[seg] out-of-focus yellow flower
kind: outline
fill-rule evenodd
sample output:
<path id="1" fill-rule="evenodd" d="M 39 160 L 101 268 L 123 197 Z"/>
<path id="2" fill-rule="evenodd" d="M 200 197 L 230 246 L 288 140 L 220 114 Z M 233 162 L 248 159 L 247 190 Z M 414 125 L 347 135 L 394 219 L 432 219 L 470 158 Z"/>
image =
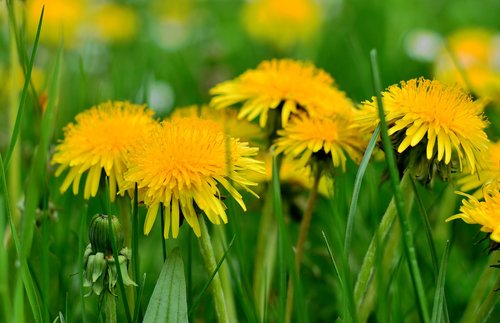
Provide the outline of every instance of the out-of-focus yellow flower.
<path id="1" fill-rule="evenodd" d="M 451 217 L 446 220 L 447 222 L 456 219 L 460 219 L 469 224 L 481 224 L 481 231 L 490 233 L 490 239 L 498 243 L 500 239 L 500 182 L 498 178 L 493 181 L 485 185 L 483 188 L 484 201 L 480 201 L 475 197 L 462 193 L 458 193 L 465 196 L 469 199 L 468 200 L 464 199 L 460 208 L 460 213 Z"/>
<path id="2" fill-rule="evenodd" d="M 458 162 L 461 170 L 466 170 L 474 173 L 482 161 L 482 154 L 487 148 L 488 139 L 484 130 L 488 123 L 483 114 L 483 105 L 475 101 L 458 87 L 448 86 L 436 80 L 432 81 L 421 78 L 390 86 L 382 95 L 386 118 L 389 128 L 389 134 L 395 143 L 398 153 L 401 154 L 411 147 L 410 153 L 414 151 L 414 158 L 418 160 L 416 168 L 425 167 L 419 174 L 430 175 L 429 171 L 435 167 L 448 166 L 453 159 Z M 357 117 L 360 127 L 367 133 L 372 134 L 379 121 L 376 97 L 363 103 Z"/>
<path id="3" fill-rule="evenodd" d="M 40 41 L 52 45 L 59 45 L 62 39 L 66 47 L 73 47 L 78 41 L 78 37 L 82 31 L 82 26 L 87 16 L 88 0 L 27 0 L 27 22 L 29 35 L 33 38 L 35 37 L 42 8 L 44 4 L 45 6 L 43 21 L 40 38 Z"/>
<path id="4" fill-rule="evenodd" d="M 298 43 L 306 42 L 312 38 L 319 29 L 321 22 L 320 8 L 316 2 L 311 0 L 257 0 L 249 2 L 243 7 L 242 18 L 243 24 L 250 36 L 258 40 L 269 43 L 281 49 L 284 49 Z"/>
<path id="5" fill-rule="evenodd" d="M 84 198 L 88 199 L 92 196 L 96 196 L 103 168 L 109 179 L 110 199 L 114 201 L 118 189 L 123 196 L 124 185 L 125 159 L 134 141 L 143 136 L 156 122 L 152 119 L 153 111 L 142 105 L 131 104 L 127 102 L 107 102 L 96 106 L 77 115 L 74 122 L 67 125 L 64 130 L 64 138 L 56 147 L 56 151 L 52 159 L 52 164 L 59 164 L 55 174 L 58 176 L 67 169 L 70 169 L 60 189 L 62 193 L 72 185 L 74 195 L 78 194 L 80 180 L 83 174 L 88 172 L 84 190 Z"/>
<path id="6" fill-rule="evenodd" d="M 448 39 L 448 46 L 445 46 L 437 58 L 435 63 L 434 70 L 436 78 L 450 84 L 457 84 L 473 92 L 482 98 L 495 101 L 500 104 L 500 43 L 496 34 L 488 30 L 478 28 L 474 29 L 467 29 L 461 30 L 451 35 Z"/>
<path id="7" fill-rule="evenodd" d="M 148 208 L 143 232 L 148 235 L 154 223 L 159 209 L 164 205 L 166 218 L 163 230 L 165 239 L 169 237 L 170 227 L 174 238 L 178 237 L 180 217 L 184 218 L 199 238 L 201 233 L 197 214 L 203 211 L 213 224 L 227 223 L 226 206 L 221 198 L 220 185 L 246 210 L 241 194 L 235 189 L 234 184 L 250 192 L 250 187 L 258 184 L 248 179 L 247 174 L 253 172 L 263 172 L 263 164 L 253 158 L 259 149 L 249 147 L 248 144 L 227 136 L 219 125 L 212 121 L 193 117 L 191 118 L 179 118 L 156 125 L 149 133 L 136 142 L 127 160 L 128 170 L 125 174 L 126 188 L 133 188 L 136 182 L 141 197 Z"/>
<path id="8" fill-rule="evenodd" d="M 101 40 L 105 42 L 116 43 L 121 43 L 129 41 L 136 36 L 138 29 L 139 21 L 136 12 L 130 7 L 114 3 L 107 3 L 97 7 L 92 16 L 92 23 L 96 31 L 96 36 Z"/>
<path id="9" fill-rule="evenodd" d="M 484 154 L 484 158 L 486 162 L 485 168 L 481 170 L 476 174 L 472 174 L 466 175 L 462 177 L 457 180 L 457 184 L 460 188 L 460 190 L 465 192 L 474 191 L 473 194 L 476 198 L 482 198 L 482 191 L 480 188 L 486 183 L 493 180 L 499 176 L 500 176 L 500 141 L 492 144 L 488 145 L 488 150 Z"/>
<path id="10" fill-rule="evenodd" d="M 282 126 L 286 126 L 291 116 L 305 110 L 310 115 L 326 115 L 352 107 L 352 102 L 340 91 L 333 86 L 334 82 L 329 74 L 311 64 L 287 59 L 264 61 L 255 69 L 247 71 L 235 79 L 220 83 L 209 91 L 213 96 L 210 105 L 217 109 L 227 108 L 242 103 L 238 118 L 246 118 L 251 121 L 259 117 L 259 123 L 262 128 L 266 125 L 270 110 L 278 110 L 281 115 Z"/>
<path id="11" fill-rule="evenodd" d="M 237 119 L 237 111 L 229 109 L 218 110 L 206 105 L 201 106 L 193 105 L 191 106 L 183 107 L 175 109 L 171 116 L 172 119 L 191 117 L 199 117 L 203 119 L 214 121 L 221 125 L 225 132 L 232 137 L 237 138 L 254 143 L 262 139 L 264 134 L 259 126 L 246 120 Z"/>

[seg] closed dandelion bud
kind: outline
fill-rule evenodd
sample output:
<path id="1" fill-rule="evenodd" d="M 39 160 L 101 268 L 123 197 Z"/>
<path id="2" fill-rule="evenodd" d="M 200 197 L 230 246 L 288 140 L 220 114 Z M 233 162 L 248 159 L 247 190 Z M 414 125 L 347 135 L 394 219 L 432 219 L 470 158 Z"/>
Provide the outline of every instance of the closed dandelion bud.
<path id="1" fill-rule="evenodd" d="M 90 224 L 89 237 L 93 252 L 101 252 L 108 256 L 113 255 L 112 248 L 111 238 L 109 234 L 109 224 L 108 215 L 98 214 L 93 217 Z M 120 222 L 115 216 L 111 216 L 111 222 L 114 239 L 116 243 L 116 247 L 119 249 L 123 248 L 124 237 Z"/>

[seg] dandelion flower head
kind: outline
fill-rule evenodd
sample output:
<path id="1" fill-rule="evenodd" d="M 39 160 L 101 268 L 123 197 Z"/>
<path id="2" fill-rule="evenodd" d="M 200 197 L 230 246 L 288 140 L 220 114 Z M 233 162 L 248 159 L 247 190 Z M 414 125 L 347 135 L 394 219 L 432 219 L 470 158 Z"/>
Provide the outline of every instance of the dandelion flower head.
<path id="1" fill-rule="evenodd" d="M 64 130 L 64 138 L 56 147 L 51 163 L 60 165 L 55 172 L 57 177 L 67 169 L 69 170 L 60 189 L 62 193 L 72 185 L 73 193 L 78 194 L 80 181 L 83 174 L 88 172 L 84 190 L 84 198 L 88 199 L 96 195 L 98 190 L 102 169 L 109 179 L 110 197 L 113 202 L 117 191 L 122 189 L 124 182 L 123 175 L 126 169 L 125 158 L 133 142 L 149 130 L 155 122 L 152 117 L 154 112 L 143 105 L 139 105 L 118 101 L 102 103 L 77 115 L 74 122 L 67 125 Z"/>
<path id="2" fill-rule="evenodd" d="M 488 149 L 484 153 L 484 160 L 486 161 L 484 169 L 477 172 L 477 174 L 467 174 L 461 177 L 457 180 L 457 184 L 460 188 L 460 190 L 465 192 L 470 191 L 474 191 L 472 195 L 478 198 L 482 197 L 482 192 L 483 192 L 480 188 L 487 182 L 492 180 L 500 175 L 500 142 L 496 142 L 488 145 Z"/>
<path id="3" fill-rule="evenodd" d="M 349 109 L 335 115 L 327 117 L 310 117 L 304 114 L 303 115 L 294 117 L 284 129 L 278 131 L 279 136 L 275 144 L 277 153 L 283 152 L 287 158 L 296 159 L 300 167 L 305 167 L 310 161 L 313 156 L 317 162 L 327 159 L 331 159 L 334 167 L 340 167 L 345 170 L 347 156 L 356 161 L 360 160 L 365 147 L 365 141 L 360 137 L 360 132 L 354 121 L 354 109 Z"/>
<path id="4" fill-rule="evenodd" d="M 393 85 L 381 94 L 390 135 L 396 143 L 397 152 L 402 153 L 410 147 L 422 147 L 422 154 L 427 160 L 441 162 L 448 166 L 454 155 L 458 160 L 461 170 L 465 169 L 473 173 L 482 161 L 481 153 L 487 149 L 488 138 L 484 130 L 487 124 L 482 112 L 483 106 L 457 87 L 445 85 L 439 81 L 420 78 L 402 82 L 398 85 Z M 375 96 L 371 101 L 366 101 L 362 105 L 357 118 L 362 130 L 368 133 L 372 133 L 379 121 L 376 100 Z"/>
<path id="5" fill-rule="evenodd" d="M 264 127 L 267 122 L 270 110 L 279 109 L 281 114 L 281 123 L 285 127 L 291 115 L 304 111 L 311 115 L 318 114 L 331 114 L 333 110 L 352 106 L 352 102 L 340 91 L 335 88 L 333 79 L 329 74 L 309 63 L 285 59 L 274 59 L 269 61 L 264 61 L 255 69 L 247 71 L 235 79 L 223 82 L 217 85 L 210 91 L 213 96 L 210 105 L 217 109 L 222 109 L 241 104 L 241 108 L 238 115 L 239 118 L 246 118 L 251 121 L 259 117 L 259 126 Z"/>
<path id="6" fill-rule="evenodd" d="M 247 179 L 247 172 L 263 172 L 263 164 L 253 158 L 259 150 L 239 140 L 225 135 L 222 128 L 215 122 L 198 118 L 180 118 L 170 121 L 165 121 L 153 127 L 150 133 L 137 141 L 128 158 L 128 170 L 124 176 L 130 188 L 137 183 L 140 197 L 148 208 L 144 229 L 145 235 L 150 232 L 160 207 L 165 206 L 165 216 L 164 237 L 169 238 L 170 227 L 174 238 L 178 236 L 181 215 L 191 227 L 198 237 L 201 233 L 197 215 L 200 210 L 205 213 L 209 220 L 215 224 L 227 223 L 227 217 L 221 195 L 219 184 L 245 209 L 245 205 L 241 195 L 233 184 L 251 192 L 250 187 L 257 184 Z"/>
<path id="7" fill-rule="evenodd" d="M 176 108 L 171 115 L 171 119 L 194 117 L 199 117 L 203 119 L 214 121 L 222 125 L 223 129 L 227 135 L 246 141 L 254 142 L 262 140 L 263 136 L 263 132 L 259 126 L 246 120 L 237 119 L 237 111 L 232 109 L 217 110 L 207 105 L 199 106 L 193 105 L 191 106 Z"/>
<path id="8" fill-rule="evenodd" d="M 133 39 L 136 35 L 138 30 L 139 20 L 134 10 L 130 7 L 114 3 L 105 3 L 96 7 L 92 15 L 92 20 L 91 22 L 96 32 L 96 36 L 104 42 L 119 43 L 124 43 Z"/>
<path id="9" fill-rule="evenodd" d="M 475 197 L 462 193 L 458 193 L 465 196 L 469 199 L 464 199 L 460 208 L 460 213 L 451 217 L 446 220 L 447 222 L 456 219 L 460 219 L 469 224 L 481 224 L 481 231 L 491 233 L 490 238 L 497 243 L 500 242 L 500 182 L 497 178 L 486 184 L 483 188 L 484 201 L 480 201 Z"/>
<path id="10" fill-rule="evenodd" d="M 64 0 L 28 0 L 26 5 L 27 9 L 27 22 L 29 35 L 33 38 L 35 37 L 42 8 L 45 5 L 42 29 L 40 37 L 40 41 L 51 45 L 58 45 L 63 37 L 65 47 L 71 47 L 76 44 L 79 36 L 82 32 L 87 15 L 88 5 L 88 0 L 74 0 L 70 1 Z"/>
<path id="11" fill-rule="evenodd" d="M 250 36 L 257 40 L 271 44 L 280 49 L 286 49 L 298 43 L 303 43 L 311 39 L 319 29 L 321 22 L 321 17 L 319 5 L 311 0 L 257 0 L 246 4 L 243 8 L 242 17 L 243 24 Z"/>
<path id="12" fill-rule="evenodd" d="M 482 98 L 500 103 L 500 48 L 499 35 L 489 30 L 480 28 L 469 28 L 456 31 L 447 40 L 447 46 L 443 48 L 436 59 L 434 67 L 435 78 L 449 84 L 457 84 L 463 88 L 473 92 Z"/>

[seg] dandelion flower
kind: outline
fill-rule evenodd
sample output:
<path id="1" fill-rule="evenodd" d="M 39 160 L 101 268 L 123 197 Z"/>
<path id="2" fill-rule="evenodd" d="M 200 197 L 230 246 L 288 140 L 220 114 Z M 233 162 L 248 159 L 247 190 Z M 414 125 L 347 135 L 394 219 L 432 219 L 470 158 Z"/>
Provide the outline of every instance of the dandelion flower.
<path id="1" fill-rule="evenodd" d="M 480 188 L 487 182 L 492 180 L 500 175 L 500 142 L 496 142 L 488 145 L 488 149 L 484 154 L 484 160 L 486 161 L 484 169 L 477 172 L 477 174 L 468 174 L 462 177 L 457 180 L 457 184 L 462 191 L 474 191 L 473 196 L 478 198 L 482 196 L 482 191 Z"/>
<path id="2" fill-rule="evenodd" d="M 483 106 L 465 93 L 460 88 L 445 85 L 438 81 L 432 81 L 421 78 L 403 82 L 399 85 L 390 86 L 382 95 L 386 118 L 389 128 L 389 133 L 396 145 L 397 152 L 401 154 L 411 147 L 423 162 L 429 161 L 449 166 L 453 156 L 457 159 L 462 170 L 466 167 L 472 174 L 480 164 L 482 152 L 487 149 L 488 140 L 484 130 L 487 124 L 482 112 Z M 379 121 L 375 96 L 371 101 L 364 102 L 358 116 L 359 124 L 365 132 L 372 133 Z"/>
<path id="3" fill-rule="evenodd" d="M 343 108 L 352 104 L 345 94 L 333 87 L 334 82 L 331 76 L 324 71 L 315 67 L 311 64 L 287 59 L 264 61 L 255 69 L 247 71 L 235 79 L 221 83 L 212 88 L 210 92 L 213 96 L 210 105 L 217 109 L 227 108 L 237 104 L 242 105 L 237 118 L 246 118 L 251 121 L 259 117 L 259 126 L 264 127 L 267 123 L 269 111 L 276 109 L 280 110 L 282 126 L 286 126 L 291 115 L 304 110 L 310 114 L 326 114 L 337 108 Z"/>
<path id="4" fill-rule="evenodd" d="M 110 197 L 113 202 L 118 190 L 122 190 L 124 181 L 123 174 L 126 170 L 125 159 L 133 141 L 144 134 L 156 122 L 152 119 L 153 111 L 148 109 L 143 105 L 137 105 L 126 102 L 107 102 L 98 105 L 77 115 L 74 122 L 67 125 L 64 130 L 64 139 L 56 146 L 56 150 L 52 160 L 52 164 L 60 164 L 56 172 L 56 177 L 68 168 L 69 170 L 60 189 L 63 193 L 72 185 L 74 195 L 78 194 L 80 181 L 83 174 L 88 172 L 84 190 L 84 198 L 88 199 L 96 195 L 103 169 L 109 179 Z"/>
<path id="5" fill-rule="evenodd" d="M 275 141 L 276 153 L 284 152 L 285 156 L 289 158 L 296 159 L 299 167 L 303 167 L 310 162 L 312 157 L 317 161 L 321 161 L 325 159 L 331 159 L 334 167 L 340 167 L 345 171 L 347 156 L 354 160 L 360 160 L 365 147 L 365 142 L 361 139 L 359 130 L 354 123 L 353 112 L 348 110 L 331 117 L 308 117 L 305 115 L 294 117 L 284 129 L 278 131 L 279 138 Z"/>
<path id="6" fill-rule="evenodd" d="M 460 219 L 469 224 L 481 224 L 481 231 L 491 233 L 489 238 L 500 244 L 500 182 L 497 178 L 483 187 L 484 195 L 484 201 L 480 201 L 475 197 L 462 193 L 458 193 L 467 197 L 468 197 L 468 200 L 464 199 L 460 208 L 460 213 L 451 217 L 446 220 L 447 222 L 456 219 Z"/>
<path id="7" fill-rule="evenodd" d="M 252 193 L 249 186 L 257 185 L 247 179 L 247 172 L 262 172 L 263 168 L 261 163 L 253 158 L 259 149 L 249 147 L 247 143 L 241 142 L 237 139 L 225 135 L 221 127 L 213 121 L 196 118 L 179 118 L 172 121 L 165 121 L 153 127 L 150 133 L 137 142 L 130 154 L 127 162 L 129 169 L 125 174 L 125 178 L 130 188 L 137 182 L 140 196 L 148 208 L 144 229 L 144 234 L 149 234 L 161 205 L 165 206 L 166 216 L 163 236 L 168 239 L 170 228 L 175 239 L 178 235 L 181 215 L 193 229 L 196 235 L 200 237 L 200 227 L 197 216 L 198 210 L 203 211 L 213 224 L 227 223 L 228 221 L 221 195 L 219 184 L 245 209 L 245 205 L 240 194 L 232 183 Z"/>
<path id="8" fill-rule="evenodd" d="M 40 37 L 41 42 L 53 45 L 58 45 L 63 37 L 65 46 L 71 47 L 77 44 L 78 37 L 82 33 L 88 8 L 88 0 L 74 0 L 70 1 L 64 0 L 28 0 L 26 4 L 27 8 L 27 19 L 28 31 L 31 37 L 35 37 L 42 8 L 45 5 L 42 30 Z"/>
<path id="9" fill-rule="evenodd" d="M 118 43 L 124 43 L 131 40 L 136 36 L 138 30 L 139 20 L 135 11 L 130 7 L 114 3 L 106 3 L 96 7 L 95 11 L 92 16 L 92 23 L 96 31 L 96 36 L 105 42 Z"/>
<path id="10" fill-rule="evenodd" d="M 303 43 L 311 39 L 319 29 L 321 22 L 320 8 L 313 0 L 258 0 L 250 2 L 243 7 L 242 21 L 244 26 L 251 37 L 271 44 L 280 49 L 285 49 L 297 43 Z"/>
<path id="11" fill-rule="evenodd" d="M 489 30 L 480 28 L 470 28 L 457 31 L 448 37 L 447 46 L 443 48 L 436 59 L 434 67 L 434 74 L 437 79 L 449 84 L 457 84 L 463 88 L 468 89 L 482 98 L 500 103 L 500 67 L 498 59 L 500 52 L 500 44 L 497 39 L 499 35 Z"/>
<path id="12" fill-rule="evenodd" d="M 263 133 L 260 127 L 246 120 L 237 119 L 237 111 L 230 109 L 216 110 L 209 106 L 205 105 L 200 107 L 196 105 L 191 106 L 183 107 L 175 109 L 171 115 L 171 119 L 191 117 L 199 117 L 203 119 L 214 121 L 222 125 L 226 134 L 236 138 L 247 141 L 257 141 L 263 139 Z"/>

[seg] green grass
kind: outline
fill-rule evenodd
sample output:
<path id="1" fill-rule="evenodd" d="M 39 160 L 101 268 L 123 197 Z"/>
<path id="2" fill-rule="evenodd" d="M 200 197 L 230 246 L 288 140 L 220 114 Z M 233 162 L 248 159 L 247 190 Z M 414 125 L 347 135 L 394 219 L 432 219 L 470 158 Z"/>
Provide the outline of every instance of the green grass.
<path id="1" fill-rule="evenodd" d="M 20 6 L 13 1 L 0 2 L 0 193 L 0 322 L 52 322 L 57 318 L 72 322 L 104 322 L 103 300 L 84 289 L 83 254 L 88 242 L 88 224 L 95 213 L 116 213 L 129 229 L 132 257 L 129 272 L 137 287 L 124 286 L 119 274 L 116 299 L 118 322 L 142 322 L 152 303 L 163 316 L 177 311 L 191 322 L 216 322 L 218 315 L 213 296 L 214 277 L 219 276 L 230 322 L 286 322 L 287 300 L 290 284 L 294 286 L 291 322 L 458 322 L 493 322 L 500 314 L 498 285 L 500 270 L 492 267 L 500 257 L 497 250 L 488 255 L 488 241 L 477 243 L 484 236 L 477 225 L 468 225 L 460 221 L 445 224 L 444 220 L 457 212 L 462 198 L 454 194 L 456 183 L 436 180 L 426 187 L 398 172 L 384 118 L 373 135 L 359 165 L 349 160 L 345 173 L 336 172 L 328 197 L 320 194 L 316 202 L 300 271 L 295 266 L 295 245 L 310 189 L 278 178 L 280 162 L 274 161 L 268 181 L 256 187 L 260 200 L 242 191 L 247 213 L 222 189 L 229 224 L 217 227 L 206 220 L 214 245 L 215 270 L 206 270 L 197 237 L 185 222 L 181 227 L 178 240 L 163 240 L 160 217 L 148 236 L 142 235 L 146 209 L 137 199 L 138 192 L 111 204 L 103 181 L 98 196 L 89 200 L 59 190 L 64 175 L 56 179 L 50 159 L 59 140 L 63 138 L 65 125 L 83 110 L 106 100 L 124 100 L 151 105 L 158 119 L 167 118 L 176 107 L 210 102 L 209 88 L 219 82 L 231 79 L 273 57 L 307 60 L 331 74 L 337 86 L 357 104 L 375 97 L 382 109 L 380 91 L 389 85 L 418 76 L 433 77 L 433 63 L 411 58 L 405 47 L 408 35 L 418 29 L 432 30 L 443 37 L 463 27 L 480 26 L 499 32 L 498 1 L 408 1 L 387 0 L 317 1 L 324 6 L 322 27 L 311 41 L 283 49 L 252 39 L 241 25 L 240 9 L 247 1 L 169 1 L 165 12 L 153 6 L 152 0 L 120 1 L 141 17 L 136 36 L 121 43 L 104 43 L 85 35 L 72 48 L 66 34 L 59 43 L 47 43 L 45 36 L 52 31 L 50 7 L 38 13 L 36 21 Z M 491 124 L 487 131 L 492 142 L 500 138 L 499 105 L 492 101 L 485 110 Z M 156 288 L 185 297 L 185 305 L 155 295 Z M 174 274 L 184 279 L 175 286 L 167 286 Z M 379 157 L 381 146 L 387 152 L 385 159 Z M 467 81 L 471 82 L 464 69 L 459 68 Z M 269 148 L 259 141 L 262 150 Z"/>

